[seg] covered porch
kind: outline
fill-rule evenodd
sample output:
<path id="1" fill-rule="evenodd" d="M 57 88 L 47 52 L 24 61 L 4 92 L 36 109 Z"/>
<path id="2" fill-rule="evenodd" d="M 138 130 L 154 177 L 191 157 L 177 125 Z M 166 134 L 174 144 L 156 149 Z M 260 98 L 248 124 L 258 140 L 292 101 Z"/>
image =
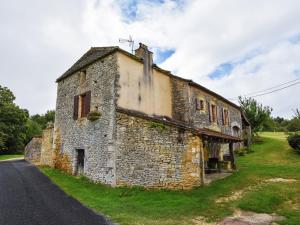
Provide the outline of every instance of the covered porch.
<path id="1" fill-rule="evenodd" d="M 234 154 L 234 146 L 242 141 L 242 139 L 236 136 L 227 135 L 220 132 L 210 130 L 205 128 L 201 130 L 201 134 L 203 142 L 203 162 L 204 180 L 204 184 L 210 183 L 211 181 L 221 179 L 229 175 L 233 172 L 237 170 L 237 167 Z"/>

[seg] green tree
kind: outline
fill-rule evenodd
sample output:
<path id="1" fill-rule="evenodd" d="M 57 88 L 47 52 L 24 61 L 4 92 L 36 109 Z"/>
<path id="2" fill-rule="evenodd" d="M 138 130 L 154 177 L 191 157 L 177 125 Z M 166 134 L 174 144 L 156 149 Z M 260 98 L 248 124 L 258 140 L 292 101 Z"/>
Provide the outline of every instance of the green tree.
<path id="1" fill-rule="evenodd" d="M 251 98 L 243 98 L 239 95 L 239 103 L 241 108 L 250 122 L 251 123 L 252 131 L 256 133 L 257 132 L 262 130 L 264 125 L 269 122 L 271 117 L 270 117 L 272 110 L 272 108 L 268 106 L 264 106 L 256 101 L 255 99 Z"/>
<path id="2" fill-rule="evenodd" d="M 11 91 L 6 87 L 2 87 L 0 84 L 0 150 L 12 151 L 21 149 L 23 147 L 26 136 L 26 122 L 29 116 L 28 111 L 20 108 L 14 103 L 15 97 Z"/>
<path id="3" fill-rule="evenodd" d="M 55 110 L 48 110 L 46 113 L 41 115 L 37 114 L 34 115 L 30 117 L 31 120 L 35 122 L 41 126 L 41 129 L 45 129 L 48 123 L 50 122 L 54 122 L 55 118 Z"/>

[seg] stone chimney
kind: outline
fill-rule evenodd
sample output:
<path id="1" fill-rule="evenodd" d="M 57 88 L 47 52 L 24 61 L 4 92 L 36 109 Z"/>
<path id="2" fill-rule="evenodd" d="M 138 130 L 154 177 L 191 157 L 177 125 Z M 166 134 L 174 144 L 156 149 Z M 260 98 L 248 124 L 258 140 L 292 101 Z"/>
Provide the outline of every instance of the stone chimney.
<path id="1" fill-rule="evenodd" d="M 153 57 L 153 53 L 150 51 L 149 51 L 147 46 L 141 43 L 139 43 L 139 48 L 135 50 L 135 55 L 143 60 L 144 68 L 144 75 L 145 81 L 151 82 L 152 80 L 152 73 Z"/>

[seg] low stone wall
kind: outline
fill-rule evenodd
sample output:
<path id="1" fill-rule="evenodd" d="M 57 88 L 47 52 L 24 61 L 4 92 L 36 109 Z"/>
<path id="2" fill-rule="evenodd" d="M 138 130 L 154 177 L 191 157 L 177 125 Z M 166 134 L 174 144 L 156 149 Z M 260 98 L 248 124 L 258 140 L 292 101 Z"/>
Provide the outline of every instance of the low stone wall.
<path id="1" fill-rule="evenodd" d="M 49 166 L 53 166 L 53 124 L 52 126 L 48 126 L 47 128 L 43 130 L 42 142 L 41 153 L 40 164 L 43 165 Z"/>
<path id="2" fill-rule="evenodd" d="M 123 113 L 117 113 L 116 130 L 116 185 L 139 185 L 149 187 L 156 187 L 178 189 L 189 189 L 193 187 L 201 185 L 203 180 L 203 162 L 202 143 L 200 138 L 189 131 L 179 128 L 156 122 L 142 118 L 130 116 Z"/>
<path id="3" fill-rule="evenodd" d="M 26 144 L 24 155 L 25 160 L 29 161 L 30 162 L 35 163 L 35 164 L 40 162 L 41 151 L 42 143 L 42 137 L 33 137 L 27 145 Z"/>

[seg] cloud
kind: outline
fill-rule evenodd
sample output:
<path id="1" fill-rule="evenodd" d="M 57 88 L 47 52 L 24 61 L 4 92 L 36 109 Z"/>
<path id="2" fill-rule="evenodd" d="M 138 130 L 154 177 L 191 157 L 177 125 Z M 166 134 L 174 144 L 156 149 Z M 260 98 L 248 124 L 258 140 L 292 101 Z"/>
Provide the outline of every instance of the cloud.
<path id="1" fill-rule="evenodd" d="M 162 67 L 186 78 L 190 78 L 227 97 L 233 97 L 258 90 L 263 89 L 291 80 L 299 75 L 299 38 L 300 30 L 297 19 L 300 12 L 300 2 L 296 0 L 251 1 L 241 0 L 224 1 L 220 0 L 191 0 L 181 1 L 163 0 L 149 1 L 128 0 L 44 1 L 29 0 L 25 2 L 14 0 L 2 2 L 2 13 L 0 17 L 0 25 L 3 31 L 0 37 L 0 59 L 2 71 L 0 75 L 0 83 L 9 87 L 15 92 L 18 104 L 29 109 L 31 113 L 42 113 L 51 108 L 55 107 L 56 86 L 54 81 L 60 75 L 86 51 L 92 46 L 119 45 L 129 51 L 129 45 L 117 43 L 119 38 L 127 38 L 130 34 L 134 38 L 136 47 L 139 41 L 147 44 L 155 54 L 155 60 Z M 295 86 L 283 91 L 257 98 L 261 102 L 274 108 L 274 115 L 290 117 L 292 113 L 291 109 L 299 107 L 299 102 L 294 96 L 299 93 L 300 87 Z"/>

